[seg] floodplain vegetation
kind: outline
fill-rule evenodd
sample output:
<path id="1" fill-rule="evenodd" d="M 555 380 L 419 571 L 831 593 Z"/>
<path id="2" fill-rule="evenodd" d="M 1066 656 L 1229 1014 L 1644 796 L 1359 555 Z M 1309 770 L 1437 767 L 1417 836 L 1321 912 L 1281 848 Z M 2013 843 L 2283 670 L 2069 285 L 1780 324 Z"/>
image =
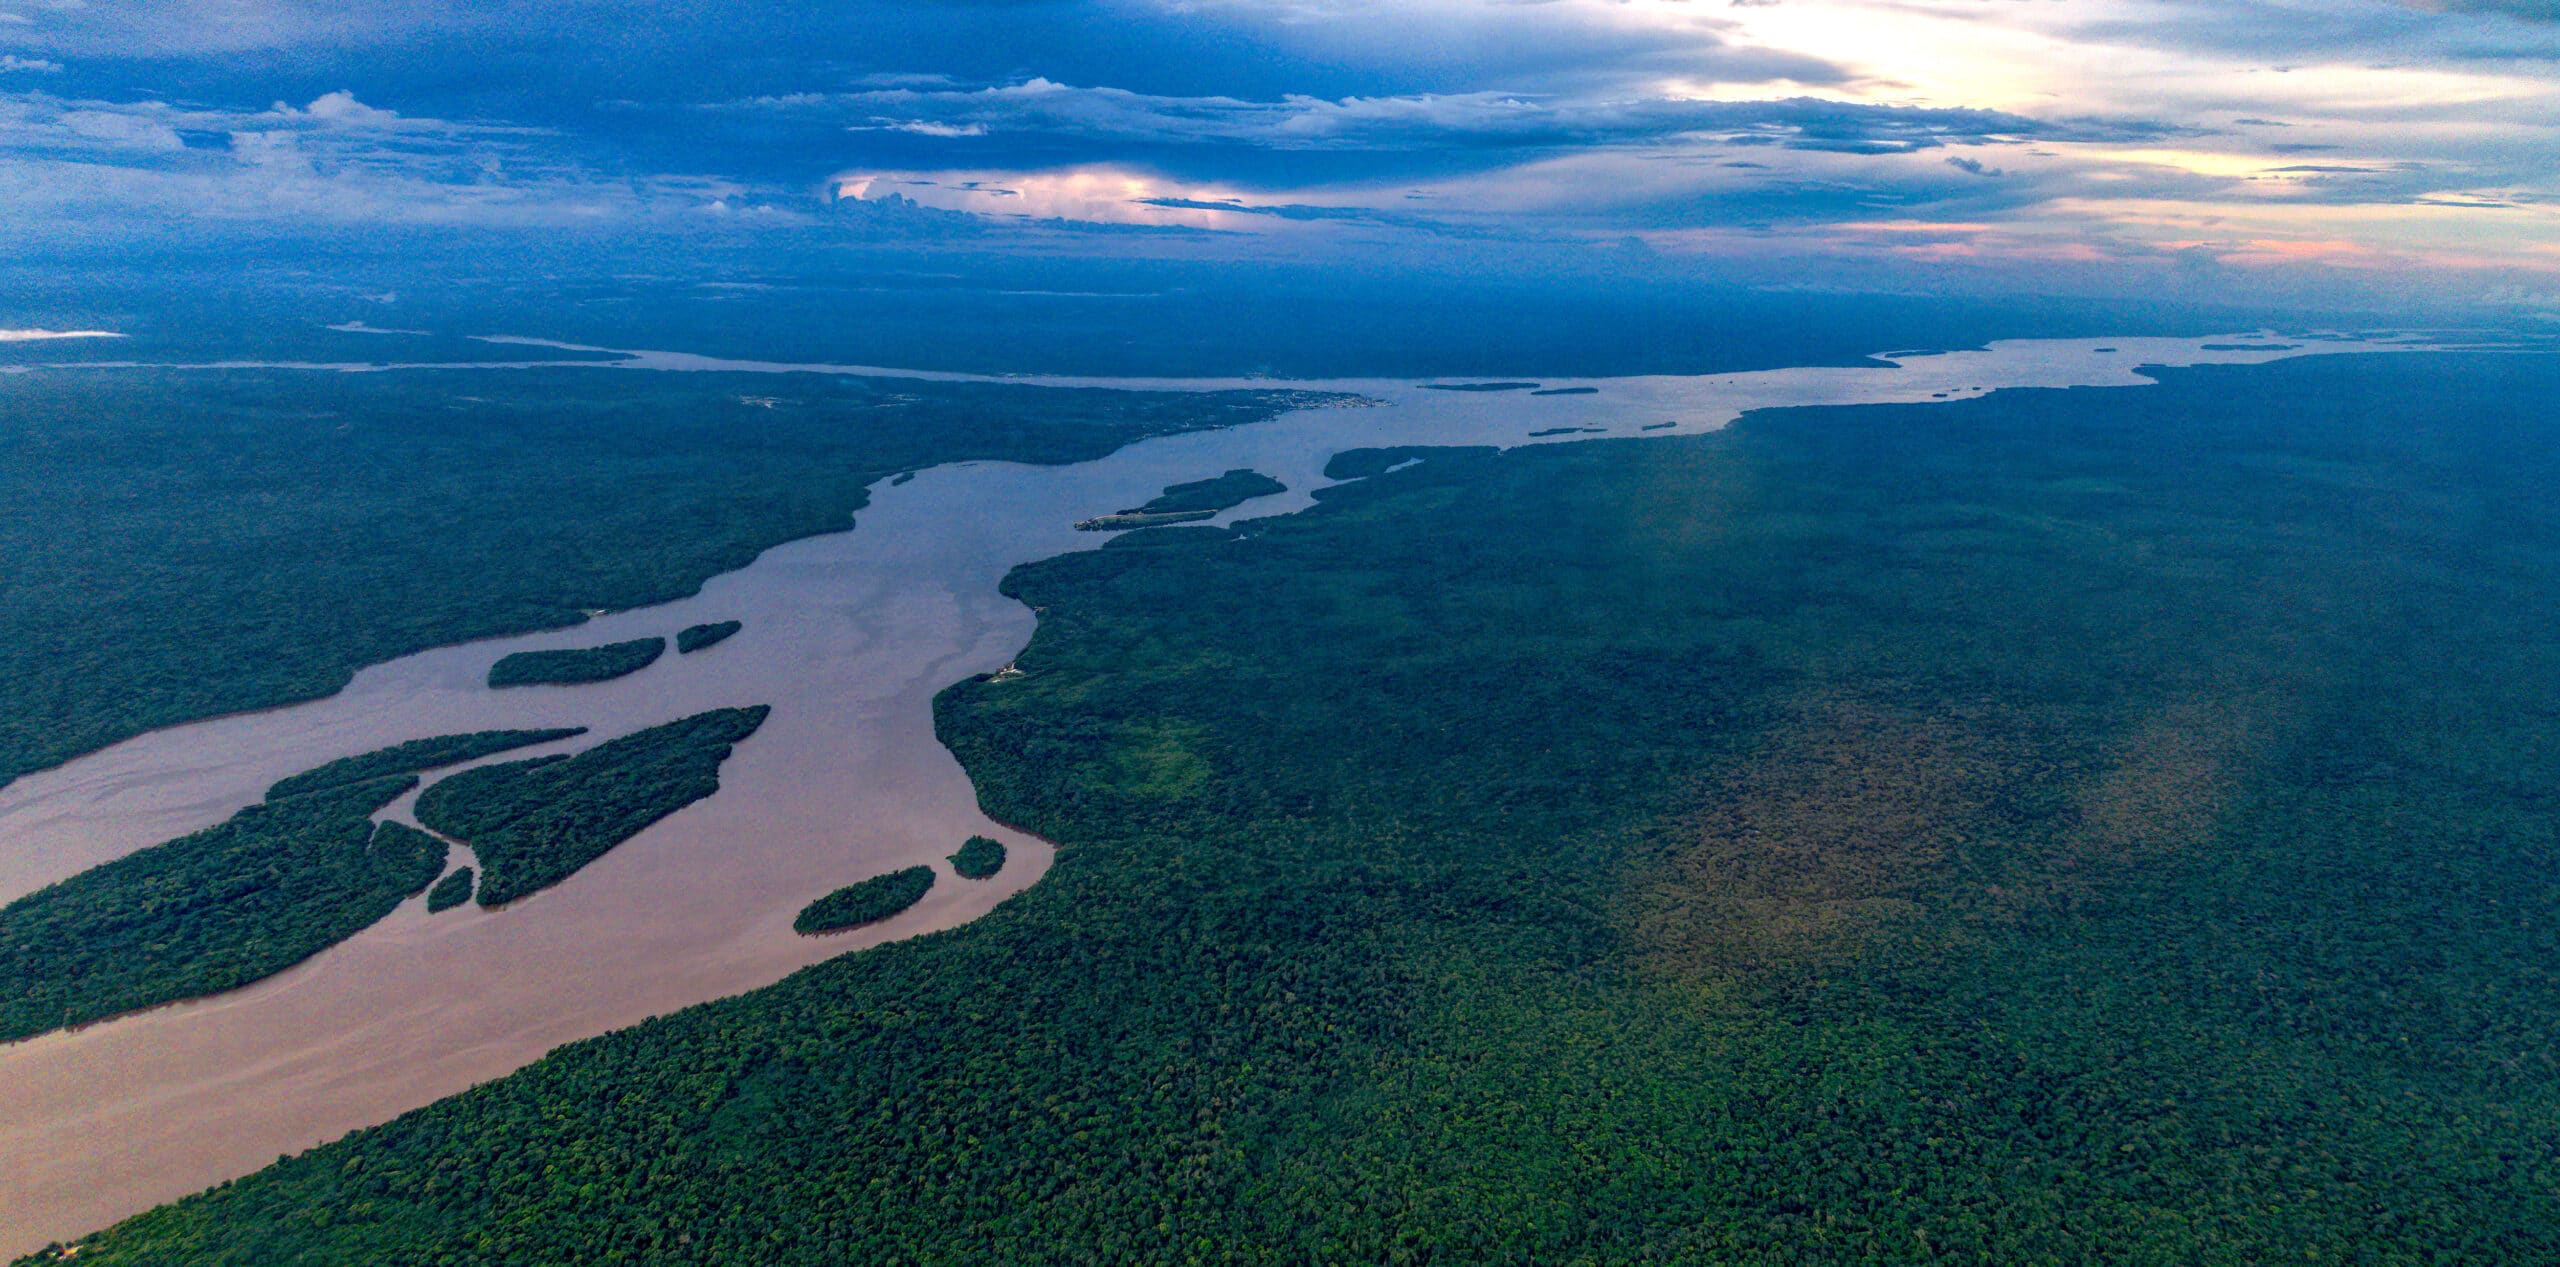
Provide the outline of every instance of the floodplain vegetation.
<path id="1" fill-rule="evenodd" d="M 870 483 L 896 472 L 973 459 L 1053 464 L 1091 459 L 1145 437 L 1245 423 L 1336 398 L 1284 391 L 1165 393 L 768 375 L 638 375 L 607 369 L 397 371 L 366 375 L 102 368 L 0 375 L 0 549 L 11 578 L 0 590 L 0 784 L 152 728 L 332 694 L 360 667 L 435 646 L 580 624 L 589 610 L 622 610 L 675 600 L 782 541 L 849 528 Z M 740 402 L 786 390 L 772 409 Z"/>
<path id="2" fill-rule="evenodd" d="M 886 919 L 911 907 L 930 891 L 936 876 L 930 867 L 917 865 L 861 881 L 833 891 L 809 903 L 794 919 L 794 930 L 804 935 L 818 935 L 844 931 Z"/>
<path id="3" fill-rule="evenodd" d="M 762 705 L 708 711 L 601 743 L 578 754 L 475 767 L 436 782 L 418 797 L 417 819 L 431 830 L 469 845 L 481 864 L 476 898 L 482 906 L 499 906 L 559 882 L 657 821 L 719 790 L 719 769 L 736 744 L 754 733 L 770 711 Z"/>
<path id="4" fill-rule="evenodd" d="M 741 621 L 732 619 L 689 626 L 679 631 L 674 640 L 679 654 L 690 654 L 710 647 L 739 632 L 744 627 Z"/>
<path id="5" fill-rule="evenodd" d="M 652 665 L 666 651 L 665 637 L 647 637 L 584 648 L 535 650 L 510 653 L 494 663 L 487 674 L 487 684 L 493 688 L 533 685 L 562 685 L 601 682 L 625 676 Z"/>
<path id="6" fill-rule="evenodd" d="M 81 1263 L 2155 1263 L 2560 1262 L 2560 842 L 2548 765 L 2560 733 L 2560 360 L 2405 354 L 2161 372 L 2154 388 L 2007 392 L 1948 404 L 1761 412 L 1716 435 L 1453 454 L 1325 492 L 1315 510 L 1226 532 L 1143 533 L 1016 571 L 1006 590 L 1044 612 L 1017 679 L 946 691 L 937 722 L 992 813 L 1059 842 L 1045 879 L 970 925 L 830 960 L 765 989 L 563 1048 L 522 1071 L 83 1239 Z"/>
<path id="7" fill-rule="evenodd" d="M 1000 871 L 1006 860 L 1006 849 L 1002 843 L 987 837 L 974 835 L 966 840 L 961 848 L 950 857 L 955 873 L 964 878 L 978 880 L 990 879 Z"/>
<path id="8" fill-rule="evenodd" d="M 423 739 L 331 763 L 272 784 L 263 803 L 243 809 L 222 824 L 104 863 L 0 907 L 0 1042 L 135 1009 L 234 989 L 281 971 L 373 924 L 442 873 L 448 848 L 440 839 L 398 823 L 375 824 L 370 816 L 415 785 L 419 771 L 580 733 L 572 729 L 493 731 Z"/>

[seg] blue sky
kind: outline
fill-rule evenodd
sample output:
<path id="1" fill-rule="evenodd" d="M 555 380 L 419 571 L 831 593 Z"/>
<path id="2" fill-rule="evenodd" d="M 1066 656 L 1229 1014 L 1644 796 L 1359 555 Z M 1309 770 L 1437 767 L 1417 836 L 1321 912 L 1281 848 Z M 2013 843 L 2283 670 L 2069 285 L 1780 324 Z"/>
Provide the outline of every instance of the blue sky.
<path id="1" fill-rule="evenodd" d="M 2172 286 L 2234 294 L 2424 292 L 2529 315 L 2560 310 L 2560 0 L 1769 0 L 1058 0 L 452 4 L 212 0 L 0 0 L 0 243 L 104 252 L 173 234 L 220 244 L 407 230 L 772 241 L 969 239 L 978 249 L 1301 259 L 1596 258 L 1681 261 L 1744 275 L 2132 293 Z"/>

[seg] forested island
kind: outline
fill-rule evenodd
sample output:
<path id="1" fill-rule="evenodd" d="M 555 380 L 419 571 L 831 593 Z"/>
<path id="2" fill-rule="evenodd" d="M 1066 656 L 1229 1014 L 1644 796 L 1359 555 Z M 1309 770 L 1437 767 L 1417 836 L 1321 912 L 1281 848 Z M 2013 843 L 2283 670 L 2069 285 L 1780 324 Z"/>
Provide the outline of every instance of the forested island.
<path id="1" fill-rule="evenodd" d="M 428 891 L 426 908 L 431 915 L 462 905 L 471 898 L 474 888 L 474 870 L 469 867 L 460 867 L 436 882 Z"/>
<path id="2" fill-rule="evenodd" d="M 579 754 L 478 767 L 441 780 L 422 793 L 415 806 L 419 821 L 434 831 L 469 844 L 481 863 L 477 899 L 482 906 L 499 906 L 559 882 L 660 819 L 719 790 L 718 770 L 736 744 L 755 732 L 770 710 L 762 705 L 705 712 L 601 743 Z"/>
<path id="3" fill-rule="evenodd" d="M 534 685 L 561 685 L 600 682 L 625 676 L 651 665 L 665 652 L 666 638 L 648 637 L 584 648 L 522 651 L 508 654 L 492 664 L 486 683 L 494 688 Z"/>
<path id="4" fill-rule="evenodd" d="M 889 918 L 916 904 L 930 889 L 935 880 L 933 869 L 919 864 L 840 888 L 810 903 L 795 917 L 794 930 L 804 935 L 817 935 L 843 931 Z"/>
<path id="5" fill-rule="evenodd" d="M 689 626 L 679 631 L 675 640 L 679 654 L 689 654 L 706 649 L 730 637 L 742 629 L 743 623 L 735 619 Z"/>
<path id="6" fill-rule="evenodd" d="M 1254 498 L 1288 491 L 1280 481 L 1248 469 L 1234 469 L 1212 478 L 1166 486 L 1161 495 L 1140 506 L 1122 509 L 1114 514 L 1078 521 L 1076 528 L 1090 531 L 1110 531 L 1204 520 Z"/>
<path id="7" fill-rule="evenodd" d="M 1003 844 L 988 837 L 973 835 L 950 857 L 955 873 L 966 879 L 981 880 L 990 878 L 1001 870 L 1007 855 Z"/>
<path id="8" fill-rule="evenodd" d="M 221 992 L 270 976 L 362 930 L 429 885 L 444 868 L 445 842 L 398 823 L 375 824 L 370 816 L 417 783 L 416 772 L 579 733 L 574 730 L 487 731 L 419 740 L 325 765 L 273 784 L 264 801 L 211 828 L 128 854 L 0 907 L 0 1042 L 164 1002 Z"/>

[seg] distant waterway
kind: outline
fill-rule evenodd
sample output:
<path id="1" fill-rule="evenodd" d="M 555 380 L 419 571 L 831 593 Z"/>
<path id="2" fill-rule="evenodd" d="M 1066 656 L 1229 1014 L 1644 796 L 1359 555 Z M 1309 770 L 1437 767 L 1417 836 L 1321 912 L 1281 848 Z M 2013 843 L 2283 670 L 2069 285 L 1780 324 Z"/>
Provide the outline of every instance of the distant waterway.
<path id="1" fill-rule="evenodd" d="M 578 628 L 431 650 L 364 670 L 337 696 L 152 732 L 0 789 L 0 901 L 230 816 L 282 776 L 411 738 L 499 727 L 587 726 L 588 736 L 499 758 L 568 750 L 708 708 L 769 703 L 773 714 L 722 768 L 722 790 L 651 827 L 561 884 L 496 912 L 469 905 L 430 917 L 417 897 L 371 929 L 278 976 L 239 990 L 0 1047 L 0 1255 L 68 1238 L 520 1068 L 555 1046 L 770 983 L 819 960 L 976 919 L 1039 878 L 1052 860 L 1049 844 L 986 819 L 963 771 L 933 735 L 931 701 L 946 685 L 1005 666 L 1031 637 L 1034 614 L 996 590 L 1014 565 L 1102 544 L 1075 522 L 1144 503 L 1165 486 L 1247 467 L 1289 487 L 1219 515 L 1213 524 L 1304 509 L 1333 453 L 1361 446 L 1530 444 L 1698 434 L 1764 407 L 1962 400 L 2007 387 L 2140 386 L 2136 366 L 2236 363 L 2413 345 L 2326 340 L 2278 350 L 2261 335 L 2019 342 L 1915 357 L 1892 368 L 1812 368 L 1691 377 L 1539 380 L 1538 392 L 1430 390 L 1428 382 L 1007 378 L 1014 383 L 1183 390 L 1299 388 L 1354 393 L 1377 406 L 1304 409 L 1248 426 L 1150 439 L 1091 462 L 1053 467 L 961 462 L 875 485 L 855 530 L 781 545 L 677 603 L 604 615 Z M 484 675 L 500 655 L 674 633 L 688 624 L 741 619 L 735 638 L 604 684 L 489 690 Z M 726 371 L 974 379 L 881 367 L 760 362 L 543 344 L 599 359 L 423 366 L 240 363 L 179 368 L 388 372 L 607 365 L 632 372 Z M 920 863 L 940 873 L 923 902 L 883 924 L 824 939 L 791 932 L 799 907 L 837 886 Z M 993 881 L 959 880 L 944 859 L 972 833 L 999 838 L 1011 856 Z"/>

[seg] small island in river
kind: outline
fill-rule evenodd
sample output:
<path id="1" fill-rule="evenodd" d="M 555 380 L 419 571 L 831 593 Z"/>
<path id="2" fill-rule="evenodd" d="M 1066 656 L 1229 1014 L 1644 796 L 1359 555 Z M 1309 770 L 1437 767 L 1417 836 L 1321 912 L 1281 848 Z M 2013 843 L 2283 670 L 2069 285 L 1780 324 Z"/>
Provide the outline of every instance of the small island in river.
<path id="1" fill-rule="evenodd" d="M 999 842 L 984 836 L 973 835 L 966 840 L 961 848 L 950 857 L 955 873 L 966 879 L 981 880 L 990 878 L 1000 871 L 1006 859 L 1006 848 Z"/>
<path id="2" fill-rule="evenodd" d="M 461 905 L 471 898 L 474 887 L 474 869 L 466 866 L 458 868 L 433 885 L 427 894 L 426 909 L 431 915 Z"/>
<path id="3" fill-rule="evenodd" d="M 807 936 L 843 931 L 886 919 L 911 907 L 929 891 L 935 878 L 931 868 L 917 865 L 840 888 L 808 904 L 794 920 L 794 930 Z"/>
<path id="4" fill-rule="evenodd" d="M 1081 520 L 1074 526 L 1083 531 L 1113 531 L 1203 520 L 1254 498 L 1285 492 L 1288 488 L 1278 480 L 1249 469 L 1231 469 L 1217 477 L 1167 486 L 1160 495 L 1139 507 L 1123 509 L 1113 514 Z"/>
<path id="5" fill-rule="evenodd" d="M 559 685 L 593 683 L 622 677 L 651 665 L 663 654 L 666 640 L 660 636 L 612 643 L 590 648 L 514 652 L 498 660 L 489 671 L 487 683 L 494 688 L 534 685 Z"/>
<path id="6" fill-rule="evenodd" d="M 734 620 L 697 624 L 679 631 L 675 639 L 678 654 L 689 654 L 709 648 L 742 630 L 742 621 Z"/>

